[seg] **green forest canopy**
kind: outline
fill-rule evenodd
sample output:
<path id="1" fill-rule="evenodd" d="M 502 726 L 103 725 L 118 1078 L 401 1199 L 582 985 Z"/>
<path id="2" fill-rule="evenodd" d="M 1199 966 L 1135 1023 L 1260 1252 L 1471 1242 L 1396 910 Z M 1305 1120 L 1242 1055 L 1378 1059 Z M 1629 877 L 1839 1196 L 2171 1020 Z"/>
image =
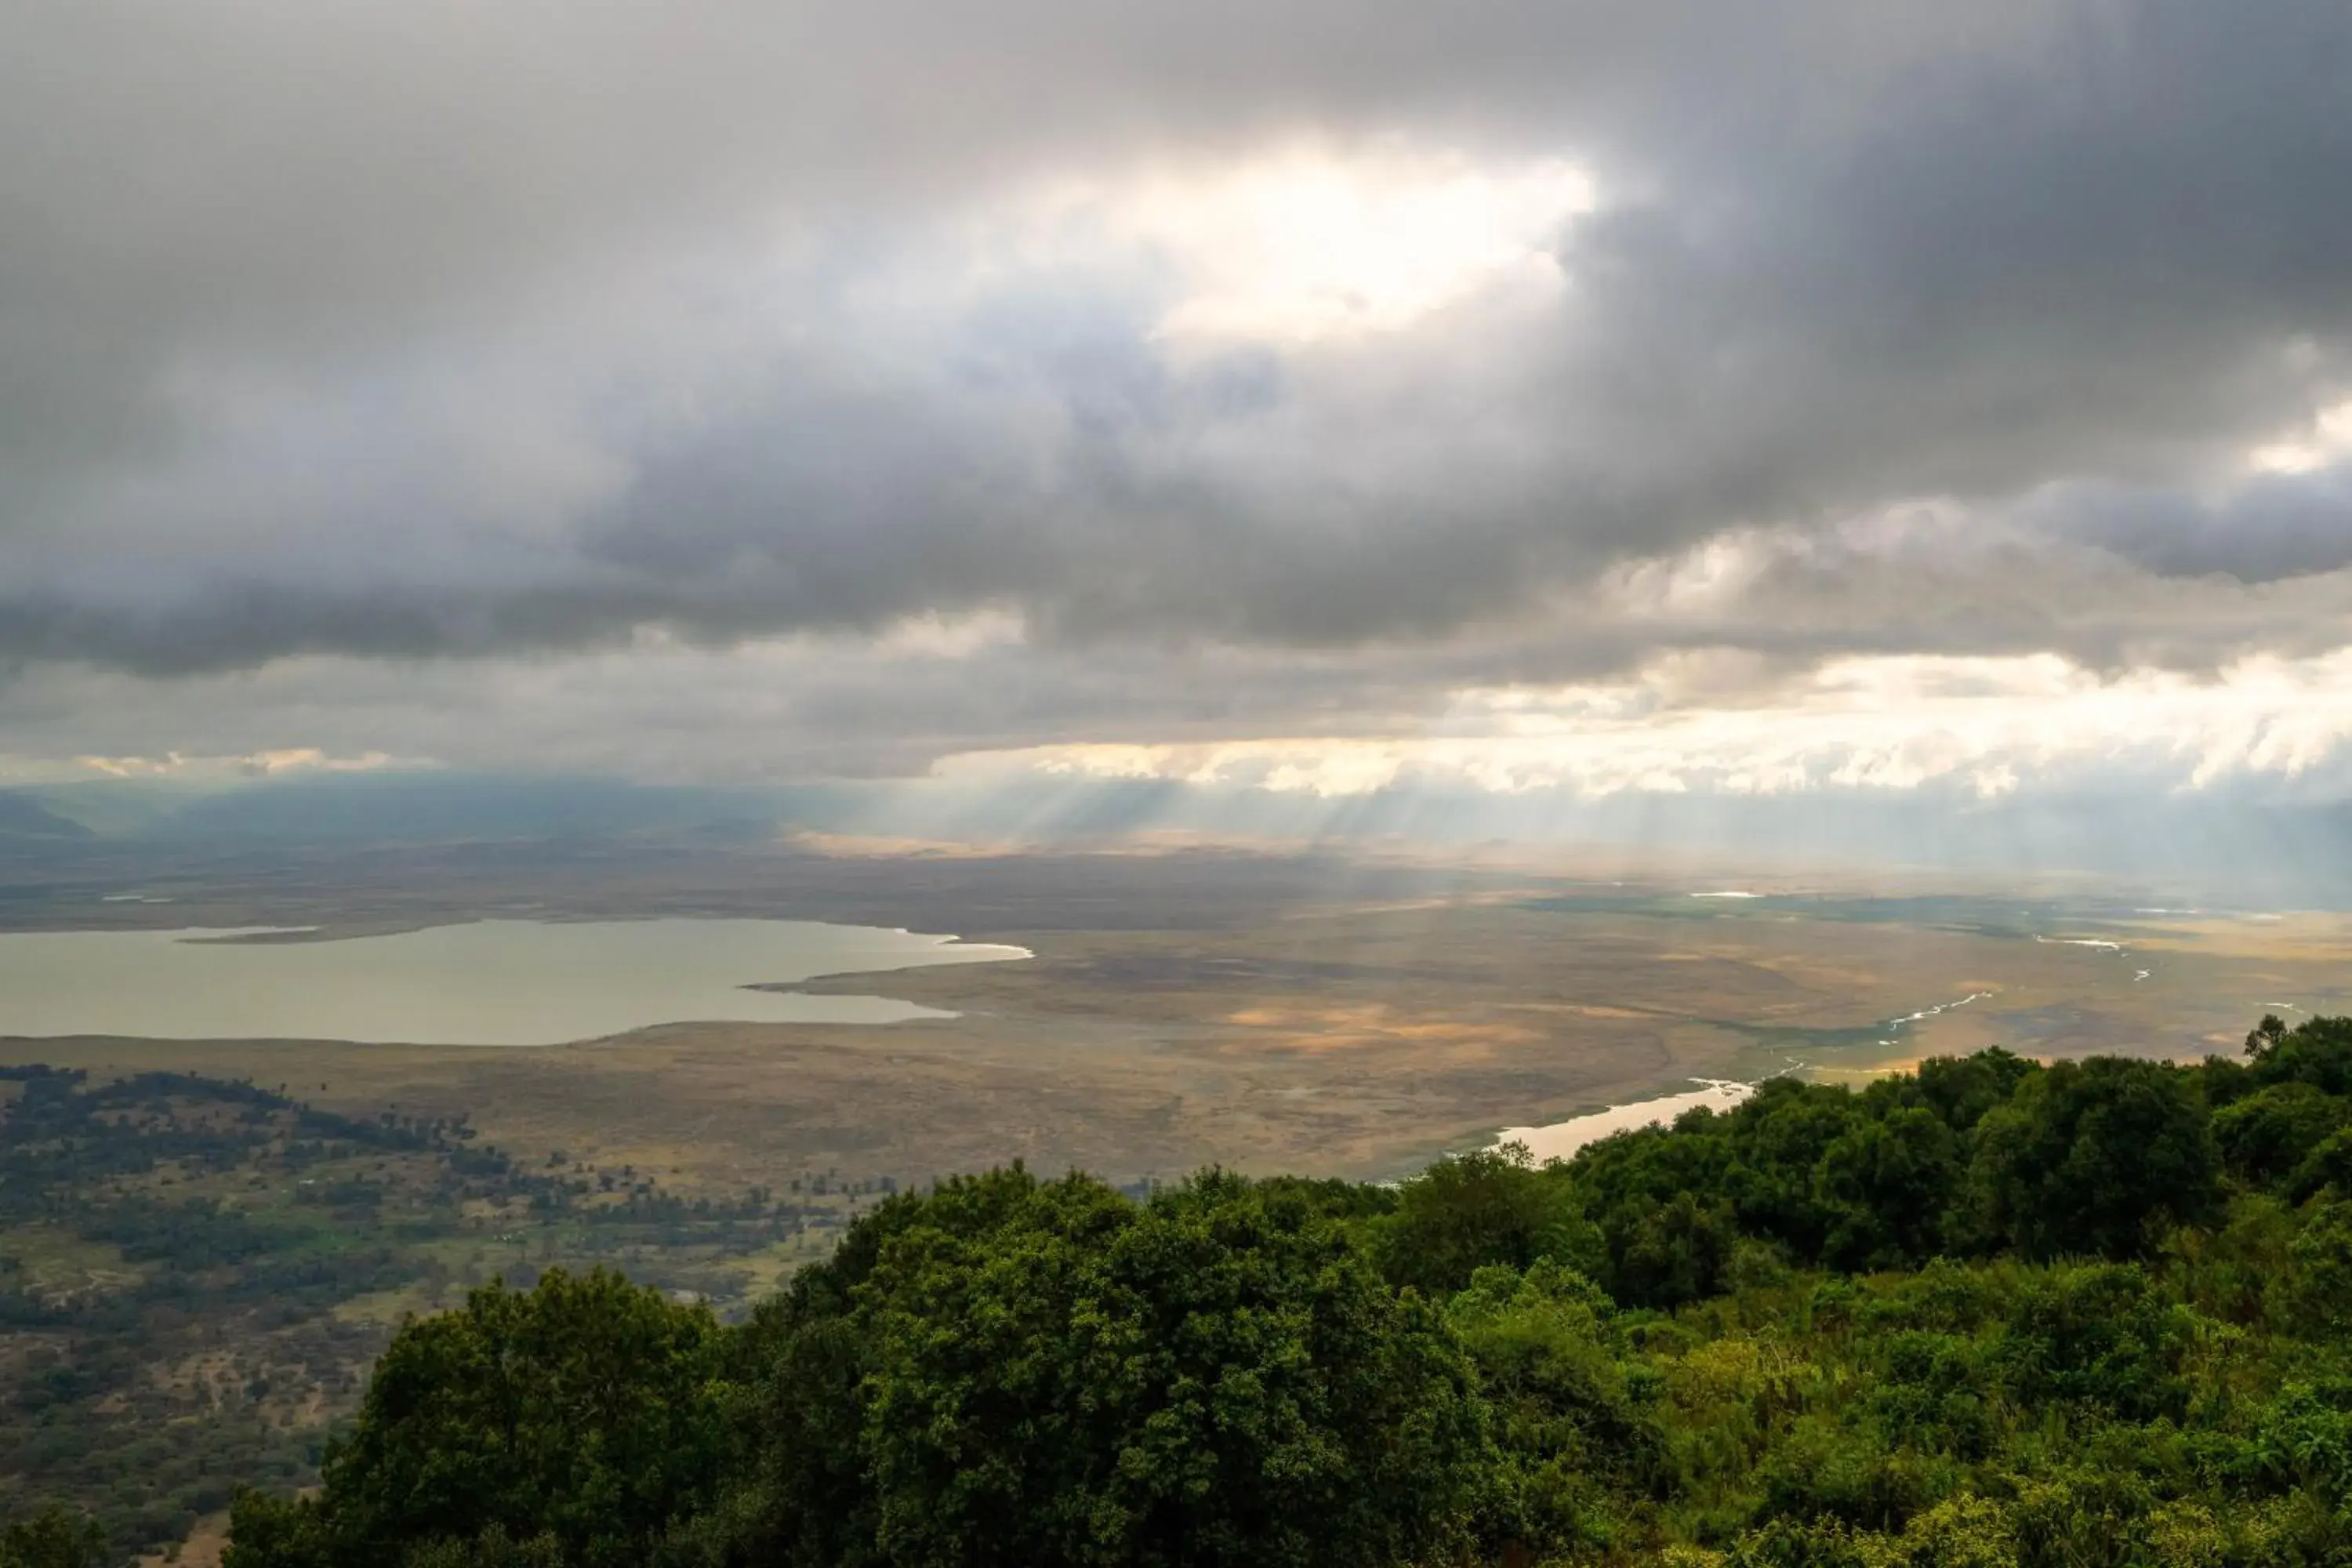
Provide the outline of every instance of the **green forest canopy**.
<path id="1" fill-rule="evenodd" d="M 1618 1136 L 1540 1169 L 1512 1150 L 1459 1155 L 1396 1187 L 1209 1172 L 1138 1204 L 1091 1178 L 999 1171 L 891 1199 L 737 1327 L 609 1273 L 551 1274 L 529 1293 L 491 1287 L 399 1332 L 313 1497 L 242 1496 L 227 1568 L 437 1568 L 441 1565 L 1168 1565 L 1707 1563 L 1733 1564 L 2324 1564 L 2352 1558 L 2352 1019 L 2257 1028 L 2243 1058 L 2188 1067 L 2109 1058 L 2043 1068 L 2000 1050 L 1933 1061 L 1857 1091 L 1776 1079 L 1735 1110 Z M 10 1545 L 0 1540 L 4 1568 L 77 1561 Z"/>

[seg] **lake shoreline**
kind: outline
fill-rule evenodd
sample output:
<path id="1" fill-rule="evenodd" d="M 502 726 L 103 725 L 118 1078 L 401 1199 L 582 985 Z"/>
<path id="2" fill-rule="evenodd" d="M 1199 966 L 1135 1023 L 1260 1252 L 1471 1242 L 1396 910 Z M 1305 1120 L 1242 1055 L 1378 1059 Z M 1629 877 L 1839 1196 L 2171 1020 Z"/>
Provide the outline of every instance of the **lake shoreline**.
<path id="1" fill-rule="evenodd" d="M 812 981 L 1033 958 L 1029 950 L 896 928 L 735 918 L 546 921 L 488 917 L 385 934 L 320 939 L 288 928 L 188 927 L 167 931 L 0 932 L 0 1034 L 16 1039 L 89 1038 L 333 1040 L 366 1044 L 532 1048 L 580 1044 L 677 1023 L 735 1023 L 865 1026 L 951 1019 L 955 1012 L 877 995 L 803 990 Z"/>

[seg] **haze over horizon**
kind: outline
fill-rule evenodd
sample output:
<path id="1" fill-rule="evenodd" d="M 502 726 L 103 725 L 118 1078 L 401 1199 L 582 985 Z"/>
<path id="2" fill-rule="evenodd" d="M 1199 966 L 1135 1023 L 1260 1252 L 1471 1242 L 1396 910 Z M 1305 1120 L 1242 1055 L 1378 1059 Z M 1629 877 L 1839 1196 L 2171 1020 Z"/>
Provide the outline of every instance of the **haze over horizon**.
<path id="1" fill-rule="evenodd" d="M 879 804 L 846 825 L 1053 824 L 1072 800 L 1160 800 L 1129 825 L 1265 822 L 1286 831 L 1692 833 L 1766 843 L 1797 813 L 1906 854 L 1958 813 L 2029 861 L 2056 837 L 2035 814 L 2200 833 L 2238 813 L 2331 813 L 2352 791 L 2352 9 L 2320 0 L 1974 5 L 777 5 L 83 0 L 8 6 L 0 124 L 0 786 L 422 772 L 736 789 L 827 785 Z"/>

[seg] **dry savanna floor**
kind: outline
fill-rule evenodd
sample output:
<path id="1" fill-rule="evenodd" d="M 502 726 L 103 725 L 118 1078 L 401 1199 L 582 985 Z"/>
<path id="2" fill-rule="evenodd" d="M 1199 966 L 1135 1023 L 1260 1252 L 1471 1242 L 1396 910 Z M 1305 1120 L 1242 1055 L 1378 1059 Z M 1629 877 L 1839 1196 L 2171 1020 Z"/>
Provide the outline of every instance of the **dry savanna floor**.
<path id="1" fill-rule="evenodd" d="M 110 1073 L 165 1067 L 253 1079 L 335 1110 L 469 1115 L 488 1138 L 521 1153 L 635 1166 L 680 1189 L 735 1190 L 814 1173 L 906 1182 L 1022 1159 L 1039 1168 L 1085 1167 L 1118 1180 L 1173 1177 L 1207 1163 L 1381 1177 L 1519 1126 L 1684 1087 L 1692 1077 L 1749 1077 L 1793 1068 L 1847 1081 L 1926 1054 L 2000 1046 L 2043 1058 L 2111 1051 L 2185 1058 L 2232 1048 L 2263 1011 L 2326 1010 L 2342 995 L 2352 924 L 2338 916 L 2115 918 L 2028 933 L 1761 900 L 1752 906 L 1482 889 L 1452 897 L 1287 904 L 1252 921 L 1219 906 L 1192 925 L 1099 930 L 995 926 L 972 933 L 1031 947 L 1031 961 L 834 978 L 806 988 L 885 994 L 957 1011 L 958 1018 L 881 1026 L 677 1023 L 599 1042 L 528 1049 L 243 1041 L 0 1040 L 0 1060 L 41 1060 Z"/>

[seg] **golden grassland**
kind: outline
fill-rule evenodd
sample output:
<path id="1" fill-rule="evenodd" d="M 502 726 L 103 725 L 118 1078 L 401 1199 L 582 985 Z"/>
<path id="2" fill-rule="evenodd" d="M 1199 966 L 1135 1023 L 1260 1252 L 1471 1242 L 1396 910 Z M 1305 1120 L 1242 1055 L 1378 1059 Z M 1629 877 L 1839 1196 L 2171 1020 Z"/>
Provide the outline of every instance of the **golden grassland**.
<path id="1" fill-rule="evenodd" d="M 1994 1044 L 2042 1058 L 2110 1052 L 2191 1058 L 2231 1048 L 2266 1007 L 2326 1008 L 2341 992 L 2352 921 L 2317 914 L 2263 920 L 2156 916 L 2075 939 L 1761 910 L 1536 907 L 1514 893 L 1300 910 L 1159 930 L 988 930 L 1036 953 L 1029 962 L 830 977 L 804 989 L 882 993 L 959 1013 L 958 1018 L 879 1026 L 677 1023 L 593 1043 L 524 1049 L 249 1041 L 0 1040 L 0 1061 L 43 1061 L 111 1073 L 168 1068 L 250 1079 L 334 1110 L 469 1116 L 486 1138 L 523 1154 L 639 1168 L 677 1190 L 735 1191 L 814 1175 L 911 1182 L 1018 1159 L 1049 1169 L 1077 1165 L 1118 1180 L 1171 1177 L 1203 1164 L 1386 1176 L 1491 1133 L 1684 1087 L 1687 1079 L 1801 1069 L 1838 1079 Z"/>

